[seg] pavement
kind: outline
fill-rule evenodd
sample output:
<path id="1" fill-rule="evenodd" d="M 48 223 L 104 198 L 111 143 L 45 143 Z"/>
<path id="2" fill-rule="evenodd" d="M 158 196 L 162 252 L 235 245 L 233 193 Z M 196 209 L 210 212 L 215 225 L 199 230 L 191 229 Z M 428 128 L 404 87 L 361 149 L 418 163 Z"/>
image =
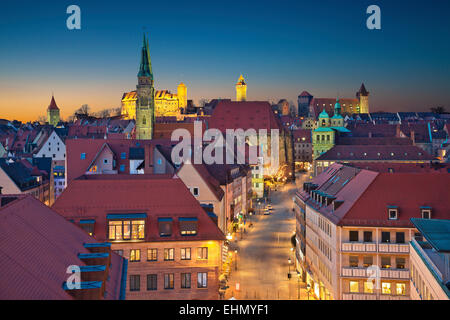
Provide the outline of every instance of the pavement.
<path id="1" fill-rule="evenodd" d="M 297 300 L 300 294 L 301 299 L 307 299 L 307 294 L 304 283 L 298 281 L 297 273 L 294 269 L 294 254 L 291 250 L 291 238 L 295 230 L 295 219 L 292 200 L 296 191 L 296 185 L 303 184 L 302 180 L 306 179 L 308 175 L 302 175 L 295 184 L 289 183 L 270 194 L 270 200 L 275 212 L 268 216 L 260 215 L 250 216 L 245 225 L 246 233 L 243 233 L 242 240 L 238 234 L 237 241 L 233 241 L 230 249 L 233 253 L 233 262 L 231 266 L 231 273 L 227 284 L 229 288 L 225 291 L 225 299 L 234 298 L 238 300 Z M 234 258 L 234 249 L 238 249 L 237 258 Z M 248 228 L 249 222 L 253 223 L 252 227 Z M 291 278 L 287 278 L 290 270 Z M 287 261 L 291 258 L 291 264 Z"/>

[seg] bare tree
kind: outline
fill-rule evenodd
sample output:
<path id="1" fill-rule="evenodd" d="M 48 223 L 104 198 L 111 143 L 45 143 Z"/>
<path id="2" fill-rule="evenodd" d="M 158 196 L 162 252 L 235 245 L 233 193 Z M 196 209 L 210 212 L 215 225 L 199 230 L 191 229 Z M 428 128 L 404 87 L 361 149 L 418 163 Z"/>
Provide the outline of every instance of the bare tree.
<path id="1" fill-rule="evenodd" d="M 446 107 L 440 106 L 436 106 L 438 107 L 434 107 L 430 108 L 431 112 L 439 114 L 444 114 L 446 113 L 445 108 Z"/>
<path id="2" fill-rule="evenodd" d="M 45 124 L 47 121 L 47 117 L 43 115 L 40 115 L 37 119 L 36 121 L 40 123 L 41 124 Z"/>
<path id="3" fill-rule="evenodd" d="M 83 104 L 75 113 L 77 114 L 84 115 L 88 116 L 90 113 L 91 109 L 88 104 Z"/>

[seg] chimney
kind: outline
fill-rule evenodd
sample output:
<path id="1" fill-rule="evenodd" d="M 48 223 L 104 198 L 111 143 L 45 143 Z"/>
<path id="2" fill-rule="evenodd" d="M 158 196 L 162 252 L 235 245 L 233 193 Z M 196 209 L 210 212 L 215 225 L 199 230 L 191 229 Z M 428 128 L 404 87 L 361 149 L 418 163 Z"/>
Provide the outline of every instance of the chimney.
<path id="1" fill-rule="evenodd" d="M 144 169 L 144 174 L 152 174 L 154 173 L 153 164 L 153 158 L 154 146 L 151 144 L 146 144 L 144 148 L 145 148 L 144 153 L 144 160 L 145 164 Z"/>
<path id="2" fill-rule="evenodd" d="M 400 124 L 397 124 L 396 127 L 396 137 L 399 138 L 400 136 Z"/>
<path id="3" fill-rule="evenodd" d="M 415 145 L 415 134 L 414 130 L 411 130 L 410 134 L 413 145 Z"/>

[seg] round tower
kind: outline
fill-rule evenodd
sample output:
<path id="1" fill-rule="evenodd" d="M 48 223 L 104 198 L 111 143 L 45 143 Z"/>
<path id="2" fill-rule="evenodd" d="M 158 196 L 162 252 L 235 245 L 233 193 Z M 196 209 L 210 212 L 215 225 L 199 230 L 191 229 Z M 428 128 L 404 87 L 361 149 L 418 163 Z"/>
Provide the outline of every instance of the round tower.
<path id="1" fill-rule="evenodd" d="M 178 85 L 177 90 L 177 94 L 179 106 L 179 109 L 181 109 L 185 110 L 187 106 L 187 89 L 186 85 L 182 82 Z"/>

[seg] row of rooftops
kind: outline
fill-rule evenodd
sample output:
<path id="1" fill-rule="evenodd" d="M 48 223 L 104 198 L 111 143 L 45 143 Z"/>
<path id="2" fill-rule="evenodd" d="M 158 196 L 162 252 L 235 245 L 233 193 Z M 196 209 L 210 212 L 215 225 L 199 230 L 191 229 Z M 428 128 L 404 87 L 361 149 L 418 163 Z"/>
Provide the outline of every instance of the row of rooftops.
<path id="1" fill-rule="evenodd" d="M 374 226 L 411 227 L 410 218 L 421 218 L 421 210 L 425 207 L 430 207 L 432 219 L 448 219 L 450 214 L 447 207 L 450 196 L 450 173 L 446 172 L 413 172 L 394 173 L 378 172 L 335 163 L 308 183 L 298 192 L 298 196 L 307 204 L 322 214 L 336 224 L 343 225 Z M 398 209 L 398 218 L 394 220 L 388 218 L 388 209 L 394 206 Z"/>

